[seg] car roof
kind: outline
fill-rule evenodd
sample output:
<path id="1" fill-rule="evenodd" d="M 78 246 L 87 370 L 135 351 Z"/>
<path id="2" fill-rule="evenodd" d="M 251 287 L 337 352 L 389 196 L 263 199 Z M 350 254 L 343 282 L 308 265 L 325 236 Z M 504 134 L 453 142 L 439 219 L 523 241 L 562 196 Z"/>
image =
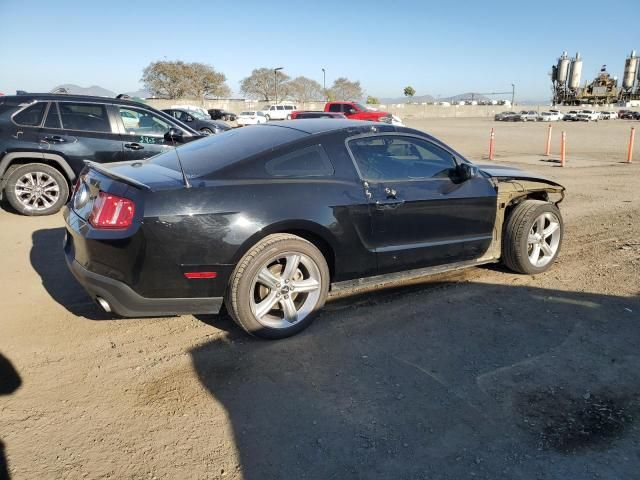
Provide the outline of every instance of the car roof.
<path id="1" fill-rule="evenodd" d="M 311 134 L 325 133 L 353 128 L 372 127 L 378 125 L 390 126 L 388 123 L 376 122 L 357 120 L 339 119 L 329 122 L 322 119 L 301 119 L 293 121 L 270 121 L 267 125 L 297 130 L 304 133 Z"/>
<path id="2" fill-rule="evenodd" d="M 2 100 L 16 100 L 24 102 L 27 102 L 31 100 L 52 101 L 59 101 L 63 100 L 105 103 L 121 104 L 133 106 L 149 106 L 146 104 L 138 101 L 97 96 L 64 94 L 42 93 L 26 93 L 28 94 L 19 95 L 3 96 Z"/>

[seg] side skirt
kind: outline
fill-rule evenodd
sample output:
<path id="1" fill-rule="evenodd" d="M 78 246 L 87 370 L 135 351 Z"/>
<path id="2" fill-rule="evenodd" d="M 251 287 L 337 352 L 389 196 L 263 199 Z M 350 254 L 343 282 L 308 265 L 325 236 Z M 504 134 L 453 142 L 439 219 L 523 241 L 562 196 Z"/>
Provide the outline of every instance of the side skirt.
<path id="1" fill-rule="evenodd" d="M 339 294 L 351 290 L 355 290 L 367 287 L 378 286 L 382 286 L 403 281 L 464 269 L 490 263 L 496 263 L 500 259 L 493 257 L 483 257 L 473 260 L 417 269 L 351 280 L 333 283 L 330 290 L 331 294 Z"/>

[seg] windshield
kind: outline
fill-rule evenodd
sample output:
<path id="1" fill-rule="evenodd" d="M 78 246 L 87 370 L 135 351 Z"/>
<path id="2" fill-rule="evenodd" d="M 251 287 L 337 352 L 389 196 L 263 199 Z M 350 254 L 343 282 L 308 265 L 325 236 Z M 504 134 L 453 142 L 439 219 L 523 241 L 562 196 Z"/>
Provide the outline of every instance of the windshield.
<path id="1" fill-rule="evenodd" d="M 363 105 L 359 103 L 355 103 L 354 105 L 360 110 L 364 111 L 369 110 L 369 107 L 363 106 Z"/>
<path id="2" fill-rule="evenodd" d="M 199 111 L 193 110 L 189 110 L 188 113 L 197 118 L 202 120 L 206 119 L 210 119 L 210 117 Z"/>

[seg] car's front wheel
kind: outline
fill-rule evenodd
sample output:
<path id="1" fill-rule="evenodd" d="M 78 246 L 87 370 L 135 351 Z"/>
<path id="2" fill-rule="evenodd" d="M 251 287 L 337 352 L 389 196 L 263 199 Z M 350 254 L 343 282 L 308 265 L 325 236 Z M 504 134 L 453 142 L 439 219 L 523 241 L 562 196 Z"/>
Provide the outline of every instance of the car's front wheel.
<path id="1" fill-rule="evenodd" d="M 56 169 L 49 165 L 38 163 L 31 163 L 22 165 L 10 167 L 7 176 L 7 182 L 5 188 L 5 194 L 10 205 L 20 214 L 32 216 L 41 216 L 48 215 L 58 212 L 67 201 L 69 193 L 69 186 L 65 177 Z"/>
<path id="2" fill-rule="evenodd" d="M 502 259 L 507 267 L 519 273 L 534 274 L 543 272 L 550 268 L 557 257 L 561 246 L 564 232 L 562 218 L 559 210 L 553 203 L 535 200 L 526 200 L 517 205 L 511 212 L 506 220 L 503 237 L 502 248 Z"/>
<path id="3" fill-rule="evenodd" d="M 232 317 L 244 330 L 253 335 L 271 339 L 284 338 L 295 334 L 309 326 L 315 314 L 324 304 L 328 291 L 330 279 L 327 263 L 322 253 L 311 243 L 299 237 L 288 234 L 274 234 L 266 237 L 255 245 L 239 262 L 232 275 L 225 299 L 227 309 Z"/>
<path id="4" fill-rule="evenodd" d="M 214 133 L 212 129 L 208 128 L 205 127 L 200 130 L 201 132 L 202 133 L 206 135 L 212 135 Z"/>
<path id="5" fill-rule="evenodd" d="M 265 119 L 267 122 L 271 120 L 269 119 L 271 119 L 269 115 L 265 115 Z"/>

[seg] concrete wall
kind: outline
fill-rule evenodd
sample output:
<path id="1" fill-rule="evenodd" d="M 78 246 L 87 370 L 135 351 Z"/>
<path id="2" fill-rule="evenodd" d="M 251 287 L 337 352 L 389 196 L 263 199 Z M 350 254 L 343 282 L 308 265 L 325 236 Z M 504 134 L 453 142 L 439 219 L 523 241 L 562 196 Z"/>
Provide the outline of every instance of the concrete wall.
<path id="1" fill-rule="evenodd" d="M 562 111 L 567 111 L 584 107 L 551 107 L 547 105 L 516 105 L 515 107 L 474 105 L 449 106 L 412 104 L 371 105 L 372 106 L 399 116 L 404 119 L 441 118 L 464 117 L 492 117 L 497 113 L 505 111 L 533 110 L 538 112 L 556 108 Z M 269 102 L 263 102 L 236 100 L 210 100 L 204 101 L 195 99 L 167 100 L 150 99 L 146 102 L 157 109 L 169 108 L 173 105 L 187 105 L 202 106 L 207 109 L 214 108 L 222 108 L 231 112 L 237 113 L 248 110 L 262 109 Z M 298 105 L 298 109 L 311 110 L 323 110 L 325 101 L 319 102 L 309 102 L 304 105 Z M 600 110 L 613 110 L 617 111 L 619 107 L 601 107 Z M 597 110 L 597 108 L 585 106 L 584 108 L 592 108 Z"/>

